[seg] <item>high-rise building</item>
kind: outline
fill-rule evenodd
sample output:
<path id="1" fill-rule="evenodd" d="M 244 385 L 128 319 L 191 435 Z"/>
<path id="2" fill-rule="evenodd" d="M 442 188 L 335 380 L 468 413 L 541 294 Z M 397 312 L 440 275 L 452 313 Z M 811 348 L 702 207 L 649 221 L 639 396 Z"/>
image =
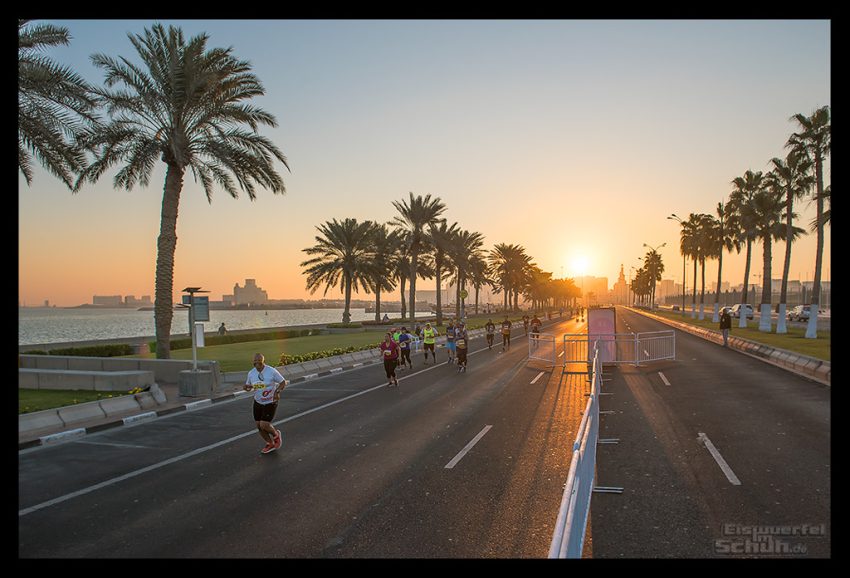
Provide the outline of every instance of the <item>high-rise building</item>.
<path id="1" fill-rule="evenodd" d="M 623 265 L 621 263 L 621 269 L 619 273 L 618 279 L 613 286 L 611 299 L 613 303 L 623 305 L 628 303 L 629 293 L 629 289 L 628 284 L 625 278 Z"/>

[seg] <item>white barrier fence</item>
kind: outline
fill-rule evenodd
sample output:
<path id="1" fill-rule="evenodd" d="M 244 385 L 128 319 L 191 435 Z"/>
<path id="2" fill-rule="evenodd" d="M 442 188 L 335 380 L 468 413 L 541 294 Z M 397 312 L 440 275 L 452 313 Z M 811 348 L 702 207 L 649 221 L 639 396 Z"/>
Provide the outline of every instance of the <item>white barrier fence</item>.
<path id="1" fill-rule="evenodd" d="M 595 460 L 599 426 L 599 397 L 602 385 L 601 368 L 598 353 L 594 352 L 592 360 L 592 370 L 591 391 L 573 447 L 571 463 L 549 552 L 548 558 L 581 558 L 595 476 Z"/>
<path id="2" fill-rule="evenodd" d="M 555 335 L 544 333 L 537 333 L 531 332 L 528 337 L 529 357 L 530 360 L 536 360 L 545 362 L 554 366 L 557 364 L 557 344 Z"/>
<path id="3" fill-rule="evenodd" d="M 600 363 L 627 364 L 638 364 L 669 359 L 675 359 L 675 332 L 671 330 L 651 332 L 602 334 L 595 336 L 599 359 Z M 587 334 L 564 334 L 563 339 L 563 364 L 578 363 L 591 364 L 590 350 L 588 346 L 589 340 Z"/>

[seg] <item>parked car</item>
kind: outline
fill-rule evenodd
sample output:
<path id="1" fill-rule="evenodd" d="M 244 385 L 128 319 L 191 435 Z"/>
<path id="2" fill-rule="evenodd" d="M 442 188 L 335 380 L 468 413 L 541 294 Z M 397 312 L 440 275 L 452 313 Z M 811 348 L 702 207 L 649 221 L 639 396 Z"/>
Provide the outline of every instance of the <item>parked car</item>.
<path id="1" fill-rule="evenodd" d="M 810 316 L 810 305 L 798 305 L 791 309 L 786 315 L 788 320 L 795 321 L 808 321 Z"/>
<path id="2" fill-rule="evenodd" d="M 731 307 L 730 311 L 730 315 L 734 318 L 740 318 L 742 306 L 745 313 L 747 319 L 752 320 L 754 317 L 753 309 L 751 305 L 747 304 L 736 304 Z"/>

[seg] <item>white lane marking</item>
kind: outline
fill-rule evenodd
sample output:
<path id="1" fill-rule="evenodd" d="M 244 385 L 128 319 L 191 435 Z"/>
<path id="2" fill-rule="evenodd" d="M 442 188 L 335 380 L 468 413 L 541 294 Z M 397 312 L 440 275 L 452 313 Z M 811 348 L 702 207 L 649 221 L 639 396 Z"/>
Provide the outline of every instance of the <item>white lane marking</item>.
<path id="1" fill-rule="evenodd" d="M 732 485 L 741 485 L 740 481 L 731 469 L 728 464 L 720 454 L 719 452 L 708 438 L 705 433 L 699 432 L 698 439 L 702 441 Z"/>
<path id="2" fill-rule="evenodd" d="M 446 469 L 452 469 L 466 454 L 492 427 L 492 425 L 487 425 L 447 464 L 443 467 Z"/>
<path id="3" fill-rule="evenodd" d="M 670 386 L 671 386 L 671 384 L 667 379 L 662 372 L 659 371 L 658 373 L 665 385 Z"/>
<path id="4" fill-rule="evenodd" d="M 564 355 L 564 351 L 561 351 L 558 355 L 558 357 L 560 357 Z"/>
<path id="5" fill-rule="evenodd" d="M 19 510 L 19 517 L 97 490 L 103 488 L 108 487 L 140 475 L 183 460 L 249 436 L 256 435 L 256 428 L 252 430 L 191 451 L 152 465 L 128 473 L 30 507 Z M 310 414 L 374 391 L 383 389 L 387 386 L 383 383 L 339 399 L 274 422 L 274 426 L 280 424 L 295 420 Z M 441 366 L 437 365 L 418 371 L 413 374 L 399 378 L 399 382 L 415 375 L 434 369 Z M 81 435 L 85 435 L 85 429 L 73 430 Z M 467 355 L 473 355 L 487 350 L 483 348 Z M 55 434 L 47 437 L 55 437 L 64 434 Z M 166 417 L 176 416 L 180 414 L 172 414 Z M 65 436 L 70 432 L 64 432 Z M 46 438 L 41 438 L 46 442 Z"/>
<path id="6" fill-rule="evenodd" d="M 532 384 L 533 384 L 537 382 L 541 376 L 543 376 L 545 372 L 541 372 L 529 383 Z"/>

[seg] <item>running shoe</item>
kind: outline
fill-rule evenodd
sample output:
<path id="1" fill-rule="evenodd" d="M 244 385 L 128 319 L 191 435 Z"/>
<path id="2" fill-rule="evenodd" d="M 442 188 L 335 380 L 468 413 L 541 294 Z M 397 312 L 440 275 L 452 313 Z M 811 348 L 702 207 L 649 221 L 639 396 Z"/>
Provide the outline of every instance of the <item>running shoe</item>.
<path id="1" fill-rule="evenodd" d="M 274 442 L 270 442 L 265 445 L 265 447 L 261 450 L 261 454 L 267 454 L 273 451 L 275 451 L 276 447 L 275 448 Z"/>
<path id="2" fill-rule="evenodd" d="M 277 434 L 274 439 L 274 445 L 275 449 L 279 449 L 281 447 L 282 443 L 282 432 L 279 430 L 277 430 Z"/>

